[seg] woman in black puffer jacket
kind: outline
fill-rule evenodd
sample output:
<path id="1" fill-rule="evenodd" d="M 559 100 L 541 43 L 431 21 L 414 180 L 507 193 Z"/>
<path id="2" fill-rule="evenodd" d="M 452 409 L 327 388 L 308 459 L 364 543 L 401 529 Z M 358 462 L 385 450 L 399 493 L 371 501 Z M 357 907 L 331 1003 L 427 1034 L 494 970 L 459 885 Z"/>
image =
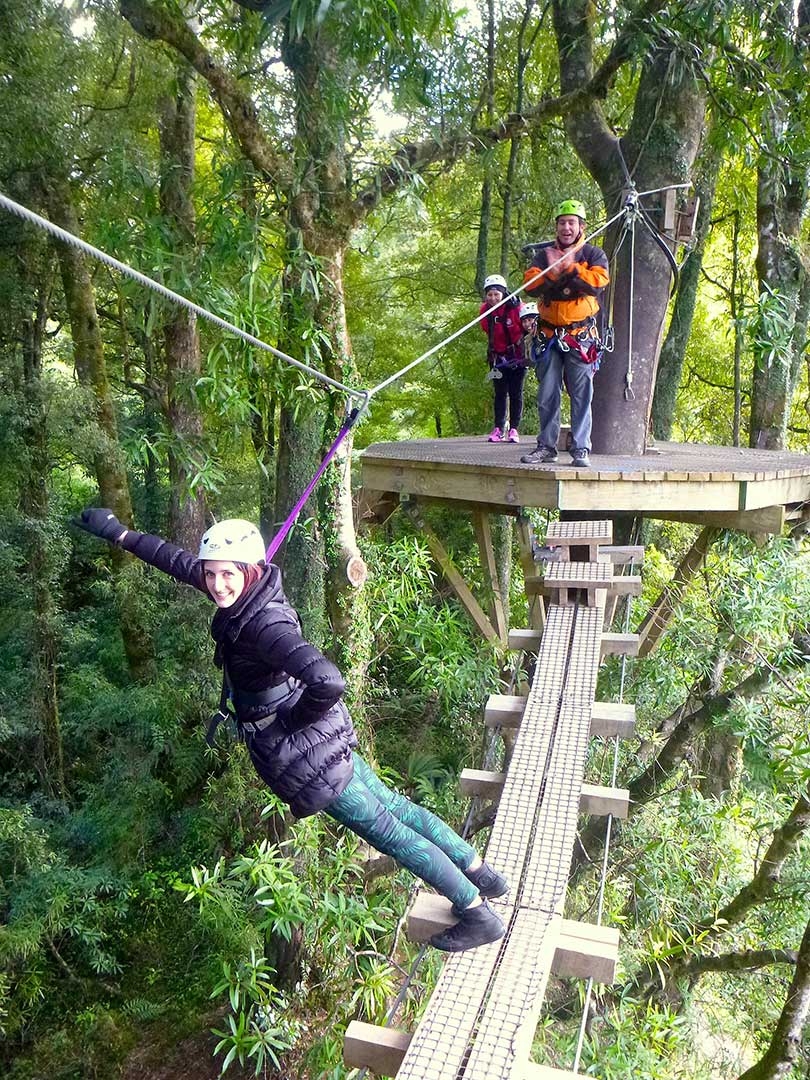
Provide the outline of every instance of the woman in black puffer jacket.
<path id="1" fill-rule="evenodd" d="M 204 534 L 197 557 L 160 538 L 126 529 L 108 509 L 86 509 L 76 524 L 211 597 L 218 607 L 210 629 L 216 645 L 215 662 L 222 668 L 241 734 L 256 770 L 271 790 L 289 804 L 296 817 L 305 817 L 322 810 L 432 885 L 452 902 L 459 922 L 432 937 L 431 944 L 446 951 L 460 951 L 496 940 L 504 934 L 503 923 L 484 898 L 503 896 L 509 888 L 504 878 L 481 860 L 476 851 L 436 816 L 386 787 L 355 749 L 357 743 L 349 714 L 342 700 L 345 684 L 337 668 L 302 636 L 298 616 L 284 596 L 279 568 L 266 564 L 264 542 L 253 524 L 237 519 L 220 522 Z"/>

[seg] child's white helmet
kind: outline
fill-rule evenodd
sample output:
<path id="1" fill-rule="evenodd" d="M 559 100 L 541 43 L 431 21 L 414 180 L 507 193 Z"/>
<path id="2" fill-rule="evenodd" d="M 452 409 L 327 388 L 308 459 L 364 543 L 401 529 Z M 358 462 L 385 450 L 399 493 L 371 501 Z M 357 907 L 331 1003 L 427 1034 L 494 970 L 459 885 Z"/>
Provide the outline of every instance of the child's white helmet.
<path id="1" fill-rule="evenodd" d="M 199 560 L 221 560 L 251 564 L 265 561 L 266 547 L 257 526 L 243 519 L 226 519 L 214 525 L 203 534 L 198 555 Z"/>
<path id="2" fill-rule="evenodd" d="M 508 292 L 507 282 L 503 276 L 497 274 L 493 274 L 486 277 L 484 281 L 483 288 L 484 292 L 488 291 L 491 288 L 496 287 L 501 289 L 505 292 Z"/>
<path id="3" fill-rule="evenodd" d="M 519 311 L 519 318 L 522 319 L 525 317 L 538 317 L 538 310 L 536 302 L 525 302 L 521 304 Z"/>

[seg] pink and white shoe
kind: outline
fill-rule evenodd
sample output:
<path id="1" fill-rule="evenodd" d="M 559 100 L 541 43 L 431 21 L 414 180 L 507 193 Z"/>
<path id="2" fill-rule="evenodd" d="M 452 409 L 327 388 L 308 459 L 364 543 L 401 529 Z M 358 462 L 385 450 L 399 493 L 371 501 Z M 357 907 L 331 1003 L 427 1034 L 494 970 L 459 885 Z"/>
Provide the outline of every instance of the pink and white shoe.
<path id="1" fill-rule="evenodd" d="M 505 439 L 499 427 L 495 427 L 488 437 L 488 442 L 495 443 L 505 441 Z"/>
<path id="2" fill-rule="evenodd" d="M 507 440 L 511 443 L 519 443 L 519 434 L 516 428 L 510 428 L 508 432 Z"/>

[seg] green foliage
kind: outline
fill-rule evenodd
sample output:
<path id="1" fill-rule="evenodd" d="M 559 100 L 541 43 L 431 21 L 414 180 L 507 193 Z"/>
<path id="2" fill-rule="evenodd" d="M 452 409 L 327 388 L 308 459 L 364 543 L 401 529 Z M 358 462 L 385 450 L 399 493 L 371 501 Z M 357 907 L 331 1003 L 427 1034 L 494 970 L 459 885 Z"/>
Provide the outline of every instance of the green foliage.
<path id="1" fill-rule="evenodd" d="M 222 963 L 223 979 L 213 988 L 211 998 L 227 993 L 230 1011 L 226 1018 L 227 1030 L 214 1030 L 219 1039 L 214 1054 L 224 1053 L 221 1069 L 223 1075 L 235 1061 L 244 1066 L 249 1059 L 255 1058 L 255 1076 L 262 1074 L 270 1061 L 277 1068 L 280 1064 L 278 1054 L 294 1047 L 299 1028 L 294 1020 L 284 1015 L 288 1008 L 288 1000 L 271 985 L 273 969 L 251 949 L 249 957 L 234 965 L 227 961 Z"/>

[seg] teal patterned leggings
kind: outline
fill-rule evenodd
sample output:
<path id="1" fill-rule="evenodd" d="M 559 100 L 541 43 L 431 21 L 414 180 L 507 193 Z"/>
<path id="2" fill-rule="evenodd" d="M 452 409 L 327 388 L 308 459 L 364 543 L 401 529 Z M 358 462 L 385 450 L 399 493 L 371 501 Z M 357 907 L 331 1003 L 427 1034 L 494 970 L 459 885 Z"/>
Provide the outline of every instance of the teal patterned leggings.
<path id="1" fill-rule="evenodd" d="M 347 788 L 323 811 L 354 832 L 379 851 L 389 855 L 458 906 L 467 907 L 478 895 L 478 891 L 460 870 L 469 866 L 478 853 L 438 817 L 385 786 L 362 757 L 354 752 L 354 775 Z"/>

